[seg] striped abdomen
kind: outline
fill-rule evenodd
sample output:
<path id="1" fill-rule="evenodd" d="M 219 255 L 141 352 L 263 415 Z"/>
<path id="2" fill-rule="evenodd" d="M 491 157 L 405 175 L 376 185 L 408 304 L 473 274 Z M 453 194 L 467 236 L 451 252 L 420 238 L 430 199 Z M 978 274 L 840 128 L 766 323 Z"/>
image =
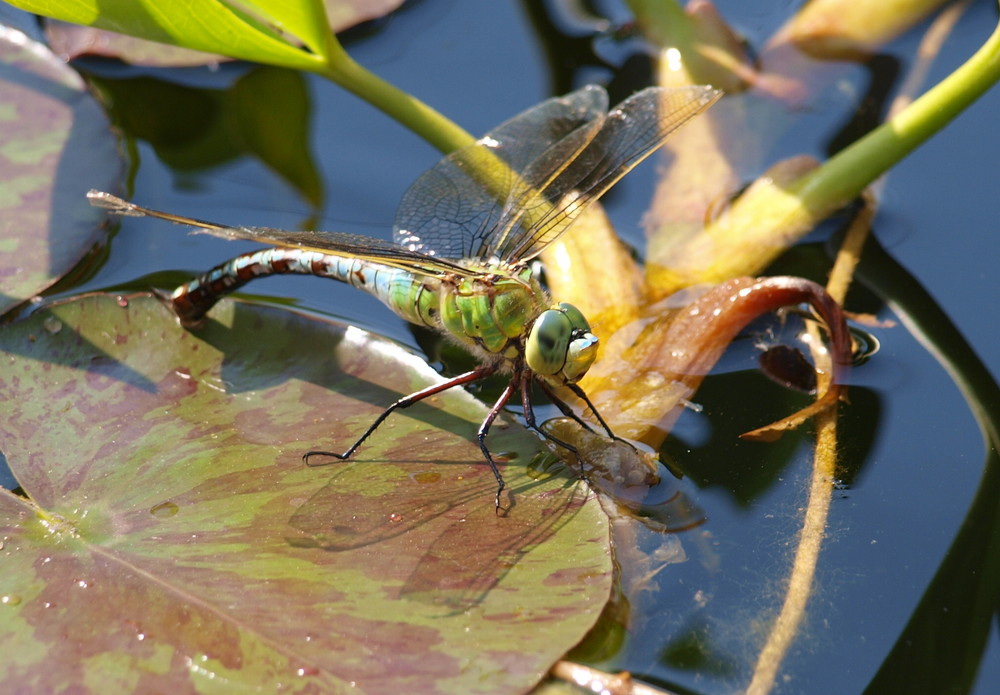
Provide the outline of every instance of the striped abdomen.
<path id="1" fill-rule="evenodd" d="M 436 276 L 420 275 L 390 266 L 359 259 L 291 248 L 269 248 L 236 257 L 175 290 L 170 298 L 175 311 L 185 325 L 197 324 L 219 299 L 254 279 L 274 274 L 308 274 L 339 280 L 375 295 L 397 314 L 408 321 L 445 331 L 467 345 L 484 349 L 489 353 L 515 357 L 519 349 L 511 342 L 522 338 L 531 322 L 545 307 L 545 295 L 526 269 L 517 269 L 516 275 L 497 268 L 484 268 L 477 274 L 463 277 L 445 273 Z"/>

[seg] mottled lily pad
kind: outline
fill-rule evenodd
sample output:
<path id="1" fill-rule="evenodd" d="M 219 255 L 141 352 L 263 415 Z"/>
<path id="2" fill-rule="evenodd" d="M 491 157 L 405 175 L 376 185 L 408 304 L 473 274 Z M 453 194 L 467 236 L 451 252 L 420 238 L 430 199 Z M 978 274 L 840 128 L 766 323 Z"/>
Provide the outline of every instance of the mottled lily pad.
<path id="1" fill-rule="evenodd" d="M 611 573 L 607 522 L 593 496 L 570 474 L 528 475 L 539 442 L 516 426 L 498 426 L 488 441 L 509 462 L 502 467 L 513 494 L 507 515 L 493 513 L 494 482 L 473 437 L 485 407 L 464 391 L 452 391 L 391 417 L 351 461 L 317 468 L 302 465 L 304 450 L 345 447 L 397 395 L 439 378 L 421 359 L 364 332 L 282 311 L 223 301 L 199 333 L 184 332 L 155 297 L 144 295 L 125 299 L 95 295 L 42 310 L 0 332 L 0 444 L 30 501 L 0 493 L 0 614 L 0 642 L 6 650 L 0 678 L 4 690 L 174 692 L 249 689 L 325 692 L 507 692 L 528 690 L 594 623 L 609 596 Z"/>
<path id="2" fill-rule="evenodd" d="M 0 314 L 42 291 L 71 270 L 104 236 L 100 212 L 89 207 L 85 198 L 86 190 L 95 187 L 114 187 L 122 167 L 106 116 L 88 93 L 80 77 L 47 49 L 14 29 L 0 27 L 0 166 Z"/>

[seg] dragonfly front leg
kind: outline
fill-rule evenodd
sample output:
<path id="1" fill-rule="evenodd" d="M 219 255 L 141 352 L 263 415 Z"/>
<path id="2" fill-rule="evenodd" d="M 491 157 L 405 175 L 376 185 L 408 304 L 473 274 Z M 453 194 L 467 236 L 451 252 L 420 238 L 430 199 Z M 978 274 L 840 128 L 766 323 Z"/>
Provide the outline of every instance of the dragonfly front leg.
<path id="1" fill-rule="evenodd" d="M 529 374 L 525 373 L 522 382 L 522 406 L 526 423 L 529 427 L 539 433 L 545 438 L 575 455 L 579 456 L 577 448 L 537 426 L 535 415 L 530 399 L 531 380 Z M 554 395 L 544 383 L 540 382 L 544 391 L 563 413 L 576 421 L 588 430 L 592 431 L 590 427 L 571 411 L 568 405 L 559 400 Z"/>
<path id="2" fill-rule="evenodd" d="M 328 456 L 343 460 L 350 458 L 364 441 L 381 425 L 390 414 L 396 410 L 408 407 L 426 398 L 454 387 L 473 382 L 493 374 L 496 370 L 496 366 L 482 366 L 444 382 L 421 390 L 399 399 L 384 410 L 362 435 L 349 449 L 342 453 L 316 450 L 310 451 L 303 455 L 303 460 L 308 462 L 311 456 Z M 489 460 L 494 472 L 499 478 L 499 474 L 493 462 Z"/>
<path id="3" fill-rule="evenodd" d="M 631 448 L 636 449 L 633 443 L 621 437 L 615 435 L 586 394 L 578 385 L 566 383 L 566 386 L 572 390 L 587 406 L 612 440 L 619 441 L 628 444 Z M 572 408 L 555 394 L 551 387 L 543 381 L 541 384 L 543 389 L 554 405 L 558 407 L 563 414 L 569 417 L 590 432 L 594 431 L 592 427 L 574 412 Z"/>
<path id="4" fill-rule="evenodd" d="M 539 381 L 541 387 L 552 403 L 562 412 L 564 416 L 569 417 L 586 430 L 590 432 L 594 432 L 593 428 L 577 414 L 575 412 L 570 405 L 557 396 L 553 389 L 543 381 Z"/>
<path id="5" fill-rule="evenodd" d="M 583 401 L 606 432 L 611 439 L 631 444 L 630 442 L 614 434 L 614 433 L 581 387 L 573 383 L 566 383 L 566 386 L 579 398 Z"/>

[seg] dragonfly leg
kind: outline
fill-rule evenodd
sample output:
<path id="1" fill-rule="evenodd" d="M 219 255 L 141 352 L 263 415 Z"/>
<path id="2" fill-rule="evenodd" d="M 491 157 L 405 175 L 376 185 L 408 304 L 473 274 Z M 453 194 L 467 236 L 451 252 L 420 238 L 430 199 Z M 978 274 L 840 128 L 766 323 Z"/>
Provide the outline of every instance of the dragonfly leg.
<path id="1" fill-rule="evenodd" d="M 505 487 L 505 482 L 486 444 L 485 439 L 492 424 L 507 403 L 518 386 L 516 376 L 508 384 L 481 424 L 477 434 L 479 445 L 497 481 L 497 489 L 495 501 L 495 510 L 498 515 L 501 508 L 500 495 Z"/>
<path id="2" fill-rule="evenodd" d="M 579 398 L 583 401 L 606 432 L 611 439 L 631 444 L 626 440 L 614 434 L 614 433 L 586 394 L 577 384 L 566 383 L 566 386 Z"/>
<path id="3" fill-rule="evenodd" d="M 530 377 L 526 374 L 522 384 L 522 406 L 526 423 L 529 427 L 539 433 L 545 438 L 579 457 L 578 451 L 576 447 L 538 427 L 530 398 L 531 382 Z M 590 427 L 571 411 L 568 405 L 557 399 L 542 381 L 543 389 L 564 414 L 579 422 L 583 426 L 590 431 Z"/>
<path id="4" fill-rule="evenodd" d="M 467 384 L 486 377 L 497 371 L 495 366 L 483 366 L 439 384 L 431 386 L 399 399 L 384 410 L 353 445 L 343 453 L 316 450 L 310 451 L 303 455 L 303 460 L 307 462 L 313 456 L 328 456 L 343 460 L 350 458 L 364 441 L 396 410 L 405 408 L 426 398 L 457 386 Z M 499 474 L 491 459 L 490 465 L 499 478 Z"/>
<path id="5" fill-rule="evenodd" d="M 543 381 L 539 381 L 541 387 L 552 403 L 562 412 L 564 416 L 568 417 L 576 422 L 587 431 L 594 432 L 593 428 L 577 414 L 573 411 L 572 407 L 556 395 L 550 386 Z"/>

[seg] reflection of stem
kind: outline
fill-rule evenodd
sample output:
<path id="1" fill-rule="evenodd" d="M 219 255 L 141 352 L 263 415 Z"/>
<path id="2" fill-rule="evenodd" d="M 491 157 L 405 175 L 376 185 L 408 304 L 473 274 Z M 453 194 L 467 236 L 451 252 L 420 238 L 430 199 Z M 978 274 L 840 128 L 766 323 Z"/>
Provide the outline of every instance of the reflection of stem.
<path id="1" fill-rule="evenodd" d="M 901 692 L 970 692 L 991 634 L 1000 579 L 1000 441 L 1000 390 L 998 383 L 949 318 L 916 279 L 894 261 L 876 242 L 867 251 L 862 276 L 867 285 L 883 299 L 907 328 L 943 366 L 961 392 L 983 432 L 987 454 L 979 489 L 953 542 L 915 611 L 864 693 Z"/>
<path id="2" fill-rule="evenodd" d="M 933 60 L 938 56 L 944 43 L 951 33 L 961 16 L 969 8 L 970 0 L 963 0 L 954 4 L 946 6 L 933 21 L 924 35 L 916 52 L 915 61 L 904 81 L 900 85 L 889 111 L 889 116 L 892 117 L 901 112 L 911 104 L 926 80 Z"/>
<path id="3" fill-rule="evenodd" d="M 808 502 L 798 547 L 791 571 L 784 603 L 758 659 L 747 695 L 763 695 L 771 690 L 779 667 L 798 630 L 810 595 L 828 518 L 836 470 L 837 438 L 837 408 L 830 408 L 817 415 L 817 439 Z M 842 304 L 869 231 L 875 211 L 874 197 L 865 194 L 865 204 L 850 226 L 831 273 L 826 289 L 835 300 Z M 813 347 L 813 358 L 817 366 L 820 394 L 828 389 L 832 370 L 828 353 L 820 349 L 822 342 L 818 328 L 814 324 L 809 327 L 810 342 Z"/>

